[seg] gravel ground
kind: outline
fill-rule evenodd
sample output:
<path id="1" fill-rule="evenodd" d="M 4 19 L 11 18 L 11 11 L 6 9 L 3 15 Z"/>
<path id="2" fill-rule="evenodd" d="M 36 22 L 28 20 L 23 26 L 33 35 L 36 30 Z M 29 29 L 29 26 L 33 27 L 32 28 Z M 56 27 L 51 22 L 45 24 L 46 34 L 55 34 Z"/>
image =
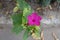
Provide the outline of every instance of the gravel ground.
<path id="1" fill-rule="evenodd" d="M 0 17 L 0 28 L 2 28 L 2 29 L 0 29 L 0 40 L 22 40 L 23 39 L 23 33 L 24 31 L 21 34 L 17 35 L 11 32 L 11 30 L 13 26 L 12 26 L 12 20 L 11 19 L 6 19 L 7 18 L 2 16 Z M 44 32 L 44 38 L 45 40 L 53 40 L 54 38 L 52 37 L 52 34 L 53 32 L 56 33 L 57 36 L 60 39 L 60 24 L 59 24 L 60 21 L 58 21 L 58 22 L 57 21 L 55 22 L 55 21 L 53 22 L 53 21 L 49 21 L 46 18 L 50 19 L 46 15 L 42 17 L 45 18 L 46 20 L 44 20 L 42 21 L 43 24 L 42 24 L 42 28 L 41 29 L 43 29 Z M 60 20 L 60 16 L 59 16 L 60 12 L 52 12 L 52 11 L 48 12 L 47 13 L 45 12 L 45 14 L 50 13 L 48 15 L 50 15 L 51 14 L 52 15 L 52 14 L 55 15 L 55 19 L 56 17 L 59 17 L 57 18 L 58 19 Z M 28 38 L 28 40 L 34 40 L 31 37 Z M 57 13 L 58 16 L 56 16 L 56 13 Z M 52 19 L 53 20 L 53 19 Z M 47 22 L 46 22 L 47 21 Z M 57 22 L 57 23 L 56 22 Z"/>
<path id="2" fill-rule="evenodd" d="M 17 35 L 11 32 L 12 26 L 11 24 L 6 25 L 8 24 L 0 24 L 0 27 L 3 27 L 3 29 L 0 29 L 0 40 L 22 40 L 23 38 L 23 36 L 24 30 L 21 34 Z M 44 39 L 47 40 L 53 40 L 54 38 L 52 36 L 52 32 L 55 32 L 58 38 L 60 39 L 60 33 L 59 29 L 60 31 L 60 27 L 52 27 L 46 26 L 48 27 L 42 27 L 44 30 L 43 29 L 44 33 Z M 29 40 L 33 40 L 30 36 L 28 39 Z"/>

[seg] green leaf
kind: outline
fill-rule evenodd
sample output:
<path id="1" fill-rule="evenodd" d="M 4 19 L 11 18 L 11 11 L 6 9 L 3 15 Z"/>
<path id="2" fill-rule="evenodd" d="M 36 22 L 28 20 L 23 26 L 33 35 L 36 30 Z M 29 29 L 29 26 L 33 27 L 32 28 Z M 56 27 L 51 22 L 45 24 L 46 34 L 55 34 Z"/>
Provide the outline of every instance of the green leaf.
<path id="1" fill-rule="evenodd" d="M 35 29 L 35 27 L 34 26 L 30 26 L 26 28 L 30 30 Z"/>
<path id="2" fill-rule="evenodd" d="M 30 6 L 26 1 L 25 3 L 25 0 L 23 2 L 24 6 L 23 4 L 24 8 Z"/>
<path id="3" fill-rule="evenodd" d="M 15 25 L 13 28 L 12 32 L 15 32 L 17 34 L 21 33 L 23 29 L 23 26 L 19 25 Z"/>
<path id="4" fill-rule="evenodd" d="M 12 15 L 13 25 L 21 25 L 22 23 L 22 18 L 23 14 L 21 13 L 17 13 Z"/>
<path id="5" fill-rule="evenodd" d="M 19 8 L 23 10 L 23 6 L 24 8 L 23 4 L 24 6 L 23 1 L 25 0 L 17 0 L 18 5 L 19 3 Z"/>
<path id="6" fill-rule="evenodd" d="M 24 8 L 30 6 L 27 2 L 24 1 L 26 0 L 17 0 L 18 5 L 19 3 L 19 8 L 23 10 Z"/>
<path id="7" fill-rule="evenodd" d="M 40 37 L 40 31 L 35 31 L 36 36 L 39 37 Z"/>
<path id="8" fill-rule="evenodd" d="M 35 33 L 37 37 L 40 37 L 40 27 L 35 26 Z"/>
<path id="9" fill-rule="evenodd" d="M 23 16 L 25 16 L 25 17 L 30 14 L 31 14 L 33 10 L 32 10 L 30 6 L 28 6 L 24 8 L 23 12 Z"/>
<path id="10" fill-rule="evenodd" d="M 33 10 L 32 10 L 30 5 L 26 2 L 24 1 L 26 0 L 17 0 L 18 5 L 19 3 L 19 7 L 22 11 L 23 9 L 23 16 L 25 16 L 25 17 L 29 14 L 31 14 Z"/>
<path id="11" fill-rule="evenodd" d="M 27 22 L 27 18 L 23 16 L 22 19 L 22 24 L 26 24 Z"/>
<path id="12" fill-rule="evenodd" d="M 30 32 L 27 30 L 25 30 L 25 32 L 23 36 L 23 40 L 27 40 L 28 36 L 29 37 L 28 33 Z"/>
<path id="13" fill-rule="evenodd" d="M 23 29 L 23 26 L 21 26 L 22 24 L 22 18 L 23 14 L 21 13 L 17 13 L 12 15 L 13 25 L 14 26 L 12 31 L 16 33 L 16 34 L 20 33 Z"/>

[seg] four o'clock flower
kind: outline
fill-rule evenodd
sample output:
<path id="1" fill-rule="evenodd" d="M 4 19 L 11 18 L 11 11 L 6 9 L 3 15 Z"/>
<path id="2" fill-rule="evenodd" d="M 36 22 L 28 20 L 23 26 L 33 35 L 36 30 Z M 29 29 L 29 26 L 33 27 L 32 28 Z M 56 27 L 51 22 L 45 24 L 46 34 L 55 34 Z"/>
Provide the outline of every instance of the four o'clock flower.
<path id="1" fill-rule="evenodd" d="M 29 26 L 30 25 L 34 25 L 39 26 L 40 24 L 40 20 L 41 22 L 42 17 L 40 16 L 35 12 L 31 13 L 33 14 L 27 16 Z"/>

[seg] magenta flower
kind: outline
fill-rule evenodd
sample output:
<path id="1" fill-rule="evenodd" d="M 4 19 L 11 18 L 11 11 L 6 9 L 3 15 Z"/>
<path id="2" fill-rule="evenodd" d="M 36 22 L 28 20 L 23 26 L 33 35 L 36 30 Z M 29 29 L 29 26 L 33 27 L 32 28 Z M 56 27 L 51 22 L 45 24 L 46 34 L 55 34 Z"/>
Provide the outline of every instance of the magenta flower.
<path id="1" fill-rule="evenodd" d="M 40 20 L 41 22 L 42 17 L 40 16 L 35 12 L 32 13 L 32 14 L 27 17 L 28 21 L 29 26 L 30 25 L 34 25 L 39 26 L 40 24 Z"/>

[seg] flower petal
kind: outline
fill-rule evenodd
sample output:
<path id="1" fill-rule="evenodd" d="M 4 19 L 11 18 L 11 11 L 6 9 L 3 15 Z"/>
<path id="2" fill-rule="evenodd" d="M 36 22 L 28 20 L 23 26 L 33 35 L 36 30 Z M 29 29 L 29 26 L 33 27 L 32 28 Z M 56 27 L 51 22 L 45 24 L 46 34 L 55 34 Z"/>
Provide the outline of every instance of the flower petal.
<path id="1" fill-rule="evenodd" d="M 38 22 L 35 22 L 35 25 L 39 26 L 40 24 L 39 20 Z"/>
<path id="2" fill-rule="evenodd" d="M 35 12 L 32 13 L 32 14 L 28 16 L 28 21 L 29 25 L 35 25 L 39 26 L 40 24 L 40 20 L 41 22 L 42 17 L 40 16 Z"/>

